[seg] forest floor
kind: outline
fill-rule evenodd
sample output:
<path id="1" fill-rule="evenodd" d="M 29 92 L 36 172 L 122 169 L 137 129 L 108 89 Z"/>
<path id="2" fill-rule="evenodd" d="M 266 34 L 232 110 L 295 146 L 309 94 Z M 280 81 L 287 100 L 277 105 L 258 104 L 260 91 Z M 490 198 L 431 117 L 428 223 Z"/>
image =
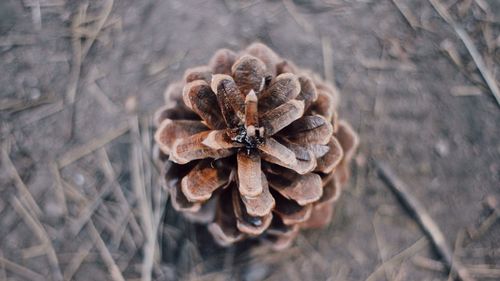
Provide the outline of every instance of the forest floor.
<path id="1" fill-rule="evenodd" d="M 497 99 L 500 73 L 500 0 L 354 0 L 210 1 L 192 0 L 152 1 L 2 0 L 0 6 L 0 280 L 150 280 L 250 280 L 449 280 L 448 272 L 420 227 L 380 179 L 370 159 L 387 163 L 438 224 L 456 257 L 476 280 L 500 280 L 500 177 L 500 107 Z M 304 231 L 290 249 L 277 253 L 247 242 L 227 249 L 216 246 L 204 227 L 186 222 L 169 207 L 168 199 L 158 186 L 158 174 L 151 161 L 152 114 L 163 102 L 163 93 L 168 84 L 181 78 L 185 68 L 205 64 L 218 48 L 242 49 L 253 41 L 261 41 L 297 65 L 314 70 L 337 85 L 342 95 L 340 115 L 351 122 L 362 140 L 352 168 L 352 179 L 336 205 L 333 223 L 325 229 Z"/>

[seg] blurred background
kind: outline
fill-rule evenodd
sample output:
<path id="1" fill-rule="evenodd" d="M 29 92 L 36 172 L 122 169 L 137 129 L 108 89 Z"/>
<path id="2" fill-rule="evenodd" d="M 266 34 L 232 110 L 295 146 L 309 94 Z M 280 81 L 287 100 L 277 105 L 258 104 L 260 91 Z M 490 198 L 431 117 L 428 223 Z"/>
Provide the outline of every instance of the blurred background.
<path id="1" fill-rule="evenodd" d="M 500 76 L 500 1 L 494 0 L 247 0 L 164 0 L 139 1 L 125 0 L 1 0 L 0 5 L 0 280 L 450 280 L 451 278 L 423 232 L 378 177 L 370 163 L 373 158 L 388 164 L 435 219 L 451 248 L 476 280 L 500 280 L 500 135 L 500 112 L 497 81 Z M 256 40 L 268 45 L 281 55 L 337 84 L 342 96 L 340 115 L 351 122 L 361 138 L 361 145 L 352 167 L 352 179 L 335 207 L 334 222 L 325 229 L 304 231 L 290 249 L 277 253 L 247 242 L 230 248 L 218 248 L 204 228 L 187 222 L 170 208 L 166 194 L 159 189 L 157 171 L 151 161 L 152 113 L 163 104 L 163 93 L 168 84 L 181 78 L 186 68 L 207 63 L 213 52 L 223 47 L 238 51 Z"/>

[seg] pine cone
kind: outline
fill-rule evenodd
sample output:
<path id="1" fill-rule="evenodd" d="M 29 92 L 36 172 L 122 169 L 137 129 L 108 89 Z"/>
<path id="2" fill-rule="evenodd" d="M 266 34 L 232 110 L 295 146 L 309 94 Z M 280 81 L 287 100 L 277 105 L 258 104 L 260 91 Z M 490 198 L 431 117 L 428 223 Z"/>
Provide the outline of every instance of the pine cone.
<path id="1" fill-rule="evenodd" d="M 245 238 L 259 237 L 272 242 L 275 248 L 279 249 L 287 247 L 301 228 L 323 226 L 329 223 L 332 213 L 333 202 L 339 197 L 342 185 L 349 177 L 349 164 L 358 143 L 357 136 L 347 122 L 337 120 L 338 95 L 334 87 L 323 81 L 315 74 L 298 68 L 281 58 L 265 45 L 256 42 L 239 54 L 226 49 L 219 50 L 210 61 L 209 65 L 188 69 L 182 81 L 169 86 L 165 94 L 167 106 L 159 109 L 155 117 L 158 128 L 155 135 L 157 147 L 157 158 L 162 167 L 163 186 L 170 192 L 173 207 L 191 220 L 208 224 L 208 229 L 220 245 L 228 245 Z"/>

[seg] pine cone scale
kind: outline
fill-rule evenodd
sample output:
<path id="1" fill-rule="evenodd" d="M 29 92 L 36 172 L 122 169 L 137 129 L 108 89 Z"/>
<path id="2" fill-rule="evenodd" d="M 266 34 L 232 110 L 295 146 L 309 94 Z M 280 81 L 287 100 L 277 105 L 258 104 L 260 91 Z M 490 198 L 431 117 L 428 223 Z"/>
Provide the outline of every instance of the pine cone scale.
<path id="1" fill-rule="evenodd" d="M 256 92 L 260 92 L 266 77 L 266 68 L 263 62 L 259 59 L 255 57 L 248 55 L 244 55 L 237 61 L 236 61 L 232 68 L 232 74 L 235 80 L 238 85 L 241 92 L 246 95 L 252 90 Z"/>
<path id="2" fill-rule="evenodd" d="M 269 190 L 268 182 L 264 173 L 261 174 L 262 189 L 263 187 L 262 193 L 254 197 L 251 197 L 243 195 L 242 194 L 241 198 L 249 215 L 259 217 L 265 216 L 271 212 L 275 205 L 275 201 Z"/>
<path id="3" fill-rule="evenodd" d="M 284 145 L 277 141 L 273 138 L 268 138 L 265 143 L 258 146 L 259 150 L 264 153 L 279 160 L 280 162 L 290 166 L 297 165 L 297 159 L 295 153 Z"/>
<path id="4" fill-rule="evenodd" d="M 181 183 L 181 189 L 183 193 L 190 202 L 203 202 L 209 199 L 214 191 L 228 182 L 229 178 L 229 167 L 226 165 L 213 164 L 211 160 L 205 159 L 199 162 L 187 175 L 182 178 Z"/>
<path id="5" fill-rule="evenodd" d="M 244 114 L 245 110 L 244 102 L 245 100 L 245 96 L 241 94 L 241 93 L 232 77 L 228 75 L 216 74 L 212 78 L 211 88 L 217 98 L 218 106 L 221 111 L 223 117 L 225 121 L 227 128 L 232 128 L 236 127 L 240 124 Z"/>
<path id="6" fill-rule="evenodd" d="M 264 113 L 285 103 L 296 98 L 299 95 L 301 88 L 298 78 L 294 74 L 288 73 L 284 73 L 279 75 L 266 91 L 265 90 L 259 98 L 259 112 Z"/>
<path id="7" fill-rule="evenodd" d="M 201 80 L 197 80 L 189 83 L 184 87 L 183 94 L 183 99 L 185 104 L 205 121 L 206 124 L 212 129 L 222 129 L 227 127 L 225 123 L 218 105 L 218 101 L 216 97 L 212 91 L 210 87 L 205 81 Z"/>
<path id="8" fill-rule="evenodd" d="M 284 197 L 295 201 L 302 206 L 318 201 L 321 197 L 323 193 L 323 187 L 322 183 L 321 178 L 318 174 L 313 173 L 309 173 L 302 176 L 298 177 L 288 185 L 284 185 L 277 181 L 271 182 L 271 186 L 277 191 Z"/>
<path id="9" fill-rule="evenodd" d="M 254 197 L 260 195 L 263 191 L 262 181 L 261 176 L 261 157 L 256 153 L 248 153 L 244 150 L 240 150 L 237 154 L 237 164 L 239 184 L 238 188 L 240 193 L 244 196 L 250 197 Z"/>
<path id="10" fill-rule="evenodd" d="M 292 100 L 273 109 L 265 113 L 260 119 L 260 124 L 264 127 L 264 136 L 272 136 L 302 116 L 304 111 L 304 101 Z"/>

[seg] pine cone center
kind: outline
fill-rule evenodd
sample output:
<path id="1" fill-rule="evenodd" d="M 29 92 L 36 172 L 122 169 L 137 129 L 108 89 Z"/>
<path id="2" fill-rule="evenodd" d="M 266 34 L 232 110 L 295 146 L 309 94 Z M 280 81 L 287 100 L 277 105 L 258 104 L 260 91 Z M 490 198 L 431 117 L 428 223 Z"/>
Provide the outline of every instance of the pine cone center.
<path id="1" fill-rule="evenodd" d="M 243 145 L 248 155 L 257 149 L 258 145 L 266 143 L 264 137 L 260 135 L 260 130 L 250 129 L 254 131 L 249 133 L 246 127 L 242 125 L 237 128 L 237 131 L 236 136 L 232 137 L 231 139 L 236 142 Z"/>

